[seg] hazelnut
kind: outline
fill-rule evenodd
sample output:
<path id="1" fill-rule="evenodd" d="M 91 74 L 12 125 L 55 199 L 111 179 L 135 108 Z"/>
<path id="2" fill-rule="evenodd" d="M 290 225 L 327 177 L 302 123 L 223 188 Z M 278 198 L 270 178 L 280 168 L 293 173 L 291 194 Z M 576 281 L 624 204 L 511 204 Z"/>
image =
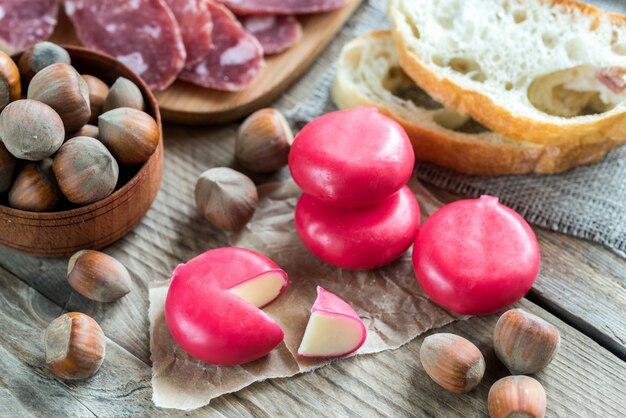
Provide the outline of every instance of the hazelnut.
<path id="1" fill-rule="evenodd" d="M 6 148 L 0 140 L 0 193 L 4 193 L 10 188 L 14 172 L 17 165 L 18 161 Z"/>
<path id="2" fill-rule="evenodd" d="M 258 199 L 257 190 L 255 185 L 249 177 L 229 168 L 222 167 L 206 170 L 198 179 L 195 189 L 195 198 L 197 206 L 205 218 L 212 224 L 224 230 L 239 230 L 250 220 L 255 211 Z"/>
<path id="3" fill-rule="evenodd" d="M 0 137 L 9 152 L 18 158 L 33 161 L 38 161 L 50 156 L 56 152 L 62 144 L 65 136 L 62 119 L 49 105 L 33 100 L 19 100 L 8 104 L 0 114 Z"/>
<path id="4" fill-rule="evenodd" d="M 491 388 L 488 395 L 488 410 L 491 418 L 523 417 L 532 418 L 544 418 L 546 407 L 546 396 L 543 386 L 536 380 L 527 376 L 508 376 L 495 382 Z"/>
<path id="5" fill-rule="evenodd" d="M 86 137 L 76 137 L 64 143 L 55 156 L 53 162 L 53 170 L 61 190 L 68 200 L 77 204 L 88 204 L 103 199 L 112 193 L 117 183 L 119 175 L 119 168 L 115 159 L 103 144 L 94 138 Z"/>
<path id="6" fill-rule="evenodd" d="M 537 316 L 520 309 L 513 309 L 504 313 L 497 322 L 494 333 L 494 347 L 496 354 L 502 363 L 514 374 L 531 374 L 536 373 L 546 367 L 556 355 L 560 345 L 560 333 L 555 326 Z"/>
<path id="7" fill-rule="evenodd" d="M 70 133 L 69 132 L 66 136 L 66 140 L 80 136 L 84 136 L 91 137 L 97 139 L 99 138 L 99 128 L 96 126 L 89 124 L 87 124 L 77 131 Z"/>
<path id="8" fill-rule="evenodd" d="M 101 328 L 95 320 L 84 314 L 77 312 L 71 312 L 60 316 L 51 322 L 45 331 L 44 340 L 47 364 L 52 373 L 63 379 L 84 379 L 90 377 L 96 373 L 104 360 L 106 344 L 105 336 Z"/>
<path id="9" fill-rule="evenodd" d="M 70 259 L 68 265 L 68 281 L 72 288 L 79 293 L 89 299 L 99 302 L 112 302 L 122 297 L 130 292 L 131 278 L 126 268 L 118 261 L 114 258 L 102 252 L 90 250 L 83 250 L 74 254 Z"/>
<path id="10" fill-rule="evenodd" d="M 23 53 L 18 62 L 18 67 L 22 77 L 27 84 L 30 81 L 36 73 L 53 64 L 58 63 L 70 64 L 71 61 L 69 53 L 63 48 L 51 42 L 44 41 L 37 44 Z"/>
<path id="11" fill-rule="evenodd" d="M 457 335 L 446 333 L 439 333 L 428 336 L 423 342 L 420 351 L 420 360 L 426 372 L 434 381 L 445 389 L 455 393 L 465 393 L 475 388 L 481 382 L 485 369 L 485 361 L 479 349 L 472 343 L 466 339 Z"/>
<path id="12" fill-rule="evenodd" d="M 156 122 L 151 116 L 144 112 L 133 108 L 117 108 L 106 112 L 99 117 L 99 139 L 111 152 L 121 165 L 135 165 L 145 162 L 154 152 L 158 144 L 160 136 L 159 128 Z"/>
<path id="13" fill-rule="evenodd" d="M 235 149 L 235 157 L 239 164 L 246 169 L 259 173 L 267 173 L 275 171 L 287 164 L 290 146 L 293 140 L 293 134 L 288 123 L 282 114 L 276 109 L 267 108 L 258 111 L 250 115 L 240 126 L 237 135 Z"/>
<path id="14" fill-rule="evenodd" d="M 123 77 L 119 77 L 110 88 L 103 105 L 103 113 L 116 108 L 125 107 L 137 109 L 142 111 L 145 109 L 145 105 L 142 93 L 135 83 Z"/>
<path id="15" fill-rule="evenodd" d="M 52 170 L 52 159 L 47 158 L 39 162 L 32 162 L 25 165 L 17 175 L 13 184 L 8 194 L 8 202 L 11 207 L 23 210 L 37 212 L 50 211 L 55 207 L 62 195 Z"/>
<path id="16" fill-rule="evenodd" d="M 44 68 L 33 77 L 28 88 L 28 99 L 37 100 L 47 104 L 57 112 L 62 119 L 66 131 L 71 132 L 79 129 L 88 122 L 91 115 L 88 85 L 76 70 L 68 64 L 58 63 Z"/>
<path id="17" fill-rule="evenodd" d="M 103 104 L 109 92 L 109 88 L 108 85 L 98 78 L 91 75 L 82 75 L 88 87 L 91 113 L 89 123 L 93 124 L 97 124 L 98 118 L 103 111 Z"/>
<path id="18" fill-rule="evenodd" d="M 0 50 L 0 111 L 8 104 L 13 101 L 20 99 L 21 95 L 21 84 L 19 71 L 17 66 L 10 56 Z"/>

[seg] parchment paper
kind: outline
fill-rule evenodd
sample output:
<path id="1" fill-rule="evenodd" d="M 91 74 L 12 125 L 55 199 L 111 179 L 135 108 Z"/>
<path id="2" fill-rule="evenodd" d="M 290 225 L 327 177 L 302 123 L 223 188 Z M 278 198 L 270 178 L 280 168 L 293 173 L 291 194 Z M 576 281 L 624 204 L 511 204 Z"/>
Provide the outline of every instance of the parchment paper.
<path id="1" fill-rule="evenodd" d="M 376 270 L 354 272 L 336 268 L 320 261 L 305 248 L 295 232 L 293 212 L 300 191 L 293 181 L 282 183 L 271 183 L 259 187 L 259 206 L 252 220 L 243 231 L 231 236 L 231 245 L 252 249 L 269 257 L 287 272 L 292 283 L 291 287 L 265 311 L 280 324 L 285 334 L 284 342 L 263 359 L 242 366 L 230 367 L 211 366 L 190 357 L 173 340 L 165 323 L 163 309 L 169 281 L 154 283 L 150 289 L 150 318 L 153 400 L 157 406 L 189 410 L 207 405 L 214 398 L 223 394 L 237 391 L 257 381 L 279 377 L 287 377 L 310 371 L 329 363 L 325 361 L 300 359 L 295 356 L 307 323 L 318 285 L 336 294 L 348 302 L 363 319 L 368 331 L 366 342 L 354 355 L 367 354 L 400 347 L 426 330 L 442 326 L 459 318 L 430 301 L 422 291 L 414 276 L 410 250 L 394 263 Z M 414 179 L 410 185 L 420 202 L 423 220 L 441 205 Z"/>

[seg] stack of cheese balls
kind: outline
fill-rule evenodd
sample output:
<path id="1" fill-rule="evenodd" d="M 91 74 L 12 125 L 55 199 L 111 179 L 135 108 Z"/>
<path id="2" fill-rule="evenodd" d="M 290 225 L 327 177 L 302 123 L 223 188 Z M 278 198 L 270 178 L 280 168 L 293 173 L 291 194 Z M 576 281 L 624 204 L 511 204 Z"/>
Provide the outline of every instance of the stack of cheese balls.
<path id="1" fill-rule="evenodd" d="M 289 166 L 294 179 L 304 192 L 296 205 L 295 220 L 297 232 L 304 243 L 319 259 L 339 267 L 349 269 L 371 269 L 387 264 L 396 259 L 412 245 L 418 232 L 420 217 L 419 206 L 411 190 L 405 185 L 411 176 L 414 165 L 414 155 L 411 144 L 403 128 L 394 121 L 369 106 L 355 109 L 332 112 L 315 119 L 304 127 L 295 138 L 289 157 Z"/>
<path id="2" fill-rule="evenodd" d="M 100 79 L 90 75 L 81 75 L 71 64 L 70 56 L 66 50 L 50 42 L 41 42 L 23 53 L 17 64 L 6 54 L 0 52 L 0 175 L 0 194 L 7 192 L 6 202 L 13 208 L 41 212 L 88 204 L 104 199 L 114 191 L 118 183 L 121 166 L 137 166 L 147 160 L 156 149 L 160 136 L 158 125 L 152 117 L 143 111 L 145 107 L 143 95 L 138 87 L 128 79 L 120 78 L 110 87 Z"/>

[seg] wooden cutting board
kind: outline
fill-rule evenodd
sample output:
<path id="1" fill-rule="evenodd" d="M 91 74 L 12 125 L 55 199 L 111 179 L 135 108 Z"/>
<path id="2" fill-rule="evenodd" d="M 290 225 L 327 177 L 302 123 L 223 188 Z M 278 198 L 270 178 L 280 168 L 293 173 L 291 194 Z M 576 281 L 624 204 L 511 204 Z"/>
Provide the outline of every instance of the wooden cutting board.
<path id="1" fill-rule="evenodd" d="M 156 93 L 163 120 L 168 122 L 198 125 L 225 123 L 242 117 L 272 102 L 294 82 L 311 64 L 317 56 L 331 40 L 363 0 L 348 0 L 347 4 L 340 9 L 331 12 L 299 17 L 304 34 L 298 44 L 284 53 L 266 58 L 267 63 L 259 76 L 247 90 L 238 93 L 224 92 L 203 88 L 186 82 L 178 81 L 164 91 Z M 51 39 L 52 42 L 77 45 L 81 45 L 76 36 L 70 21 L 62 12 L 56 30 Z"/>

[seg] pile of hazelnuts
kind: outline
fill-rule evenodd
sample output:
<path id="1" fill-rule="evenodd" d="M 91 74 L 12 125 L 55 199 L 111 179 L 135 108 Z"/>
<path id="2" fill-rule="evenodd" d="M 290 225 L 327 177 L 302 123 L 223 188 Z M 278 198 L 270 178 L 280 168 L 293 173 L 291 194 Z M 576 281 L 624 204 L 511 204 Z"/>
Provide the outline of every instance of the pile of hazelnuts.
<path id="1" fill-rule="evenodd" d="M 152 117 L 144 112 L 145 106 L 143 95 L 137 85 L 123 77 L 118 78 L 111 87 L 94 75 L 81 75 L 71 64 L 70 54 L 63 48 L 50 42 L 41 42 L 23 53 L 16 64 L 10 56 L 0 52 L 0 195 L 7 193 L 1 201 L 16 209 L 39 212 L 55 211 L 89 204 L 103 199 L 112 194 L 120 182 L 120 166 L 136 167 L 148 160 L 157 147 L 160 137 L 158 125 Z"/>

